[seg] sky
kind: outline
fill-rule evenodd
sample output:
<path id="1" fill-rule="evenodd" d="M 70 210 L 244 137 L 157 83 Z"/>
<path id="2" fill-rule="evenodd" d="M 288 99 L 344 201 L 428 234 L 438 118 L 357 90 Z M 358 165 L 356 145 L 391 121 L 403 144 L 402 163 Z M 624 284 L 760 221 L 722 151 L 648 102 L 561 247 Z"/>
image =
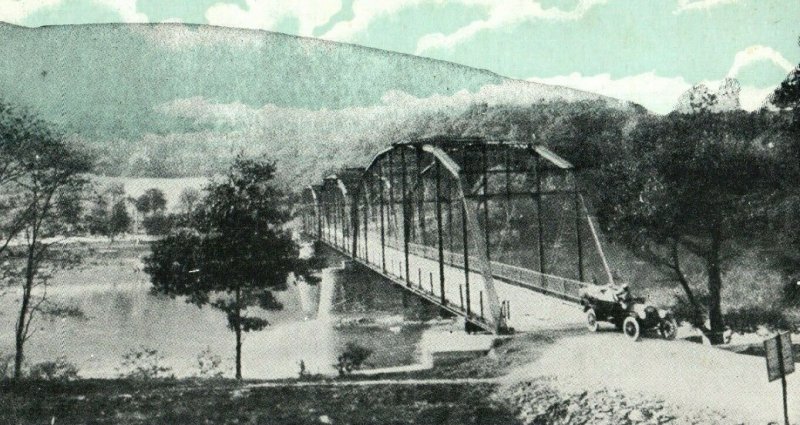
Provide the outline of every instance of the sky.
<path id="1" fill-rule="evenodd" d="M 742 106 L 753 110 L 800 60 L 799 34 L 800 0 L 475 0 L 203 0 L 181 1 L 145 0 L 0 0 L 0 21 L 31 27 L 59 24 L 124 22 L 181 22 L 267 30 L 350 43 L 449 61 L 492 71 L 503 76 L 579 88 L 639 103 L 660 114 L 671 110 L 678 96 L 694 84 L 716 85 L 725 77 L 736 77 L 742 85 Z"/>

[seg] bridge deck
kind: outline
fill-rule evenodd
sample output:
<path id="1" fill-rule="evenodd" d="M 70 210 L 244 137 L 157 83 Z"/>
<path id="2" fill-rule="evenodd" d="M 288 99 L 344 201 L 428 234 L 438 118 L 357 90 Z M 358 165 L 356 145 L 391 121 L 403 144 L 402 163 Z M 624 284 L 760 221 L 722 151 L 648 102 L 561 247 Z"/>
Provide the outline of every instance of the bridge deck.
<path id="1" fill-rule="evenodd" d="M 438 252 L 435 260 L 425 253 L 428 248 L 418 245 L 409 247 L 408 272 L 406 277 L 405 252 L 395 241 L 387 241 L 382 250 L 379 235 L 371 234 L 368 239 L 366 252 L 360 245 L 354 260 L 380 274 L 399 286 L 443 308 L 488 331 L 494 331 L 488 320 L 489 310 L 484 294 L 483 275 L 471 269 L 468 275 L 453 253 L 447 253 L 448 260 L 444 265 L 444 303 L 442 295 L 439 271 Z M 576 304 L 576 288 L 568 286 L 580 284 L 551 276 L 543 276 L 536 272 L 493 263 L 494 284 L 500 301 L 504 306 L 504 313 L 508 326 L 518 331 L 579 326 L 584 322 L 584 316 Z M 323 237 L 322 241 L 345 255 L 350 256 L 349 242 L 340 234 Z"/>

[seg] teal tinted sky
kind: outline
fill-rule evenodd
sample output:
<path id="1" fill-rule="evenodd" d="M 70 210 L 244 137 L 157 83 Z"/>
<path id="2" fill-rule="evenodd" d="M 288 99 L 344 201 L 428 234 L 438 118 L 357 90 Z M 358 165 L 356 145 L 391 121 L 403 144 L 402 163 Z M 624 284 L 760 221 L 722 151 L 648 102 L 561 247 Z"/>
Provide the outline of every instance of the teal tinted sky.
<path id="1" fill-rule="evenodd" d="M 693 84 L 705 82 L 712 86 L 728 75 L 740 79 L 744 106 L 754 107 L 800 60 L 799 44 L 800 1 L 794 0 L 523 0 L 222 0 L 162 1 L 155 0 L 0 0 L 0 20 L 27 26 L 81 23 L 120 22 L 182 22 L 262 29 L 345 42 L 451 61 L 493 71 L 508 77 L 565 85 L 636 101 L 660 113 L 669 110 L 679 94 Z"/>

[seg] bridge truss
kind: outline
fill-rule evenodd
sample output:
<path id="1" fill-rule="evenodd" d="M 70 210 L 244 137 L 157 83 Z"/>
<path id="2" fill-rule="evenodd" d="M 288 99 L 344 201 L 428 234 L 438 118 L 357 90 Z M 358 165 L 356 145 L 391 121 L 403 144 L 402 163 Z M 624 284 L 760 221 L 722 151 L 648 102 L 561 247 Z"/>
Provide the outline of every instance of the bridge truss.
<path id="1" fill-rule="evenodd" d="M 323 241 L 409 290 L 463 317 L 471 324 L 492 332 L 502 333 L 510 330 L 511 300 L 498 297 L 497 285 L 512 285 L 570 301 L 578 301 L 578 290 L 589 282 L 604 283 L 613 280 L 593 220 L 585 203 L 572 165 L 543 146 L 506 140 L 438 137 L 397 143 L 377 154 L 367 167 L 345 169 L 304 190 L 300 209 L 304 232 Z"/>

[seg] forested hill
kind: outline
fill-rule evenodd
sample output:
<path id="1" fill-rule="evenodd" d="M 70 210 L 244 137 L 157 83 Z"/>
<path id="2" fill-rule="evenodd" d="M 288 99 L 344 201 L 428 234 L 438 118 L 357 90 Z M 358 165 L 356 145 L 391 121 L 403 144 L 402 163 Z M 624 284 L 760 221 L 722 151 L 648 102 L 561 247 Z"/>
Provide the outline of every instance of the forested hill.
<path id="1" fill-rule="evenodd" d="M 564 124 L 575 114 L 612 112 L 615 117 L 636 115 L 644 109 L 624 102 L 574 90 L 503 78 L 491 72 L 433 60 L 350 45 L 267 32 L 175 24 L 62 26 L 33 29 L 0 24 L 0 100 L 27 109 L 98 151 L 100 174 L 157 177 L 204 175 L 219 171 L 235 154 L 268 154 L 277 159 L 281 177 L 287 184 L 314 182 L 325 170 L 362 162 L 378 148 L 402 137 L 443 132 L 474 135 L 515 136 L 550 133 L 553 138 L 580 137 L 581 123 L 576 127 Z"/>

